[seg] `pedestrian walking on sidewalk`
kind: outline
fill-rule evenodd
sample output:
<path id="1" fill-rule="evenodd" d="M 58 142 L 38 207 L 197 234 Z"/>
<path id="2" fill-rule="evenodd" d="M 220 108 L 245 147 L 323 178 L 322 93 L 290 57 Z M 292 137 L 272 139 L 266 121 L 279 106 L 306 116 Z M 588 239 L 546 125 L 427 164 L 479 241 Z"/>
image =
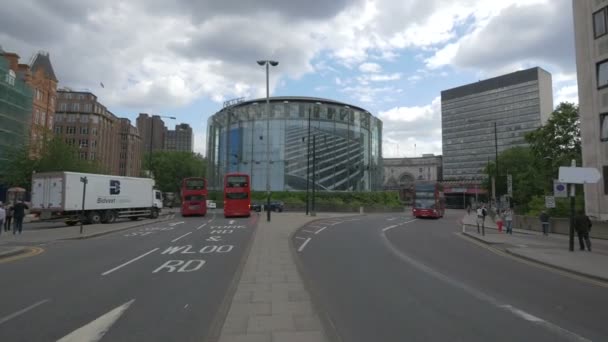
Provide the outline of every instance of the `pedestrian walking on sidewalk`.
<path id="1" fill-rule="evenodd" d="M 4 209 L 4 205 L 1 201 L 0 204 L 0 236 L 3 228 L 4 222 L 6 218 L 6 210 Z"/>
<path id="2" fill-rule="evenodd" d="M 487 209 L 486 209 L 484 204 L 482 204 L 482 206 L 477 208 L 477 228 L 478 234 L 480 233 L 485 236 L 485 219 L 487 215 Z"/>
<path id="3" fill-rule="evenodd" d="M 543 235 L 548 236 L 549 234 L 549 228 L 550 218 L 546 211 L 544 210 L 543 210 L 539 218 L 541 222 L 542 227 Z"/>
<path id="4" fill-rule="evenodd" d="M 17 231 L 18 231 L 21 235 L 22 231 L 23 220 L 25 216 L 25 210 L 30 208 L 22 201 L 17 202 L 13 207 L 14 211 L 14 222 L 15 220 L 13 227 L 13 235 L 15 235 Z"/>
<path id="5" fill-rule="evenodd" d="M 513 213 L 511 208 L 507 208 L 504 212 L 504 218 L 506 226 L 506 233 L 512 235 L 512 227 Z"/>
<path id="6" fill-rule="evenodd" d="M 500 233 L 502 233 L 503 229 L 503 211 L 502 213 L 500 209 L 497 209 L 496 222 L 499 234 Z"/>
<path id="7" fill-rule="evenodd" d="M 9 204 L 6 208 L 6 218 L 4 222 L 4 231 L 8 231 L 7 232 L 11 230 L 11 226 L 13 214 L 13 206 Z M 0 225 L 0 229 L 2 228 Z"/>
<path id="8" fill-rule="evenodd" d="M 584 251 L 586 246 L 588 251 L 591 251 L 591 242 L 589 237 L 589 233 L 591 229 L 592 225 L 591 221 L 587 215 L 585 214 L 583 210 L 579 210 L 574 222 L 574 226 L 579 238 L 580 250 Z"/>

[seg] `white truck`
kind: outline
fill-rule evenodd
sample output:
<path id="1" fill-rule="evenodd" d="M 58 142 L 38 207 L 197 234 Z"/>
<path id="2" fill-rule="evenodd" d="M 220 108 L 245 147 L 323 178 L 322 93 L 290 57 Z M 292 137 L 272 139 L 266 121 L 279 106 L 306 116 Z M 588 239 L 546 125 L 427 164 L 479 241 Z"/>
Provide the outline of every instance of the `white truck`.
<path id="1" fill-rule="evenodd" d="M 85 223 L 95 224 L 100 223 L 112 223 L 118 218 L 128 217 L 134 221 L 141 217 L 157 218 L 163 206 L 161 191 L 154 189 L 154 179 L 69 172 L 35 173 L 32 178 L 32 184 L 30 212 L 39 214 L 41 219 L 66 218 L 66 223 L 75 224 L 81 220 Z M 85 179 L 86 181 L 86 193 L 84 191 Z"/>

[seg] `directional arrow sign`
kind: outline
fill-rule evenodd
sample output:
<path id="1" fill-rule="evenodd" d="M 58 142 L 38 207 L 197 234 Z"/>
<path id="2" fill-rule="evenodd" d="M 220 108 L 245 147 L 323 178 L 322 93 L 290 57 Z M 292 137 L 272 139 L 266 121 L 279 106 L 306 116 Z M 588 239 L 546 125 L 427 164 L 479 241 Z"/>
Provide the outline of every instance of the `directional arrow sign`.
<path id="1" fill-rule="evenodd" d="M 114 309 L 91 322 L 58 340 L 57 342 L 80 342 L 84 341 L 91 342 L 95 342 L 99 341 L 116 321 L 129 307 L 134 301 L 134 299 Z"/>
<path id="2" fill-rule="evenodd" d="M 560 167 L 558 180 L 560 182 L 572 184 L 591 184 L 599 182 L 601 176 L 599 172 L 596 168 L 570 167 Z"/>

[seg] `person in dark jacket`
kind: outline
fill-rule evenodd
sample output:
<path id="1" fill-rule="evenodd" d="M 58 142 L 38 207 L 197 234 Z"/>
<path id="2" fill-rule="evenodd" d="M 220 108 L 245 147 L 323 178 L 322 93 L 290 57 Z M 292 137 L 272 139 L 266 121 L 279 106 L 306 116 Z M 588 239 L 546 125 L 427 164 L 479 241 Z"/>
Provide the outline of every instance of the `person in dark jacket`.
<path id="1" fill-rule="evenodd" d="M 18 201 L 13 207 L 14 212 L 13 214 L 14 216 L 13 235 L 16 234 L 17 230 L 21 235 L 22 231 L 23 220 L 25 216 L 25 210 L 30 208 L 22 201 Z"/>
<path id="2" fill-rule="evenodd" d="M 591 242 L 589 237 L 589 233 L 591 229 L 592 225 L 591 221 L 587 215 L 585 215 L 584 211 L 580 210 L 575 218 L 574 223 L 574 227 L 577 232 L 580 246 L 580 250 L 584 251 L 586 246 L 588 251 L 591 251 Z"/>
<path id="3" fill-rule="evenodd" d="M 543 234 L 546 236 L 550 235 L 549 234 L 549 228 L 550 218 L 546 211 L 543 210 L 539 218 L 541 222 Z"/>

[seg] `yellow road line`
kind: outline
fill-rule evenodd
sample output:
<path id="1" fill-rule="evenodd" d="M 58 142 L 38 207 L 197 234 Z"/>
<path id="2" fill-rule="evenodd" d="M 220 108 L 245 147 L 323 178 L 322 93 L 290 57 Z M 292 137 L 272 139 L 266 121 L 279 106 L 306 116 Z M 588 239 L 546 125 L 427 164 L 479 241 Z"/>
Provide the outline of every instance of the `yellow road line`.
<path id="1" fill-rule="evenodd" d="M 454 234 L 465 240 L 470 242 L 480 247 L 484 248 L 493 253 L 531 266 L 539 268 L 577 280 L 601 287 L 608 288 L 608 283 L 596 280 L 565 271 L 552 267 L 535 262 L 530 261 L 522 258 L 502 251 L 486 244 L 471 237 L 469 237 L 459 232 L 454 232 Z"/>
<path id="2" fill-rule="evenodd" d="M 27 247 L 27 252 L 13 256 L 5 258 L 0 258 L 0 264 L 14 261 L 38 255 L 44 252 L 44 249 L 39 247 Z"/>

